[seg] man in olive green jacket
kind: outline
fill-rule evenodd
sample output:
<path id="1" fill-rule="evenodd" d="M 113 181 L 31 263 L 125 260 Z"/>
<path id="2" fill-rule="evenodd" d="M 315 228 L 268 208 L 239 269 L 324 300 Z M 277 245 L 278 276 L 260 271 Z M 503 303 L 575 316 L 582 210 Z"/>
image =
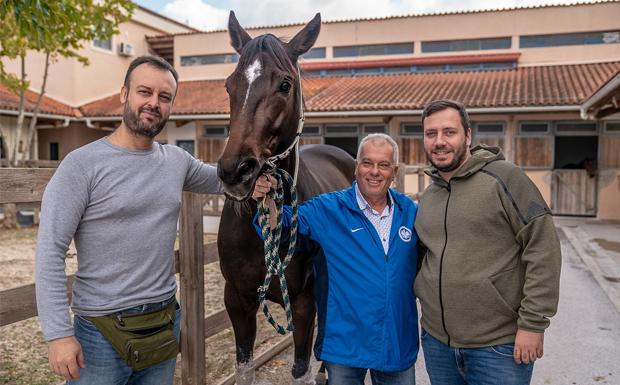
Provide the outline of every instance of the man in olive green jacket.
<path id="1" fill-rule="evenodd" d="M 422 307 L 422 346 L 430 379 L 433 384 L 530 384 L 534 360 L 543 356 L 544 331 L 549 325 L 549 318 L 557 312 L 561 259 L 560 245 L 551 213 L 538 189 L 520 168 L 506 161 L 500 147 L 477 146 L 470 151 L 471 135 L 467 113 L 462 104 L 447 99 L 429 103 L 422 115 L 425 153 L 432 166 L 426 173 L 434 180 L 421 197 L 415 226 L 421 245 L 419 272 L 413 287 Z"/>

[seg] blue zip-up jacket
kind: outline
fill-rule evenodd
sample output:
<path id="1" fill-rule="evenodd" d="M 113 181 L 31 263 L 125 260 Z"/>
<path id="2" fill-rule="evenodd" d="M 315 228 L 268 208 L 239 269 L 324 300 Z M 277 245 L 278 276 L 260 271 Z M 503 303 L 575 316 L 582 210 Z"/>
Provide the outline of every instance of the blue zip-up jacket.
<path id="1" fill-rule="evenodd" d="M 389 189 L 395 204 L 387 256 L 375 228 L 358 206 L 354 185 L 349 189 L 321 195 L 306 202 L 298 207 L 298 247 L 302 250 L 318 245 L 319 250 L 314 260 L 316 302 L 318 318 L 318 332 L 314 352 L 317 359 L 342 365 L 388 371 L 402 371 L 414 365 L 418 351 L 418 322 L 416 302 L 413 291 L 417 260 L 417 235 L 413 229 L 418 205 L 405 195 Z M 284 227 L 291 224 L 291 208 L 285 206 L 283 217 Z M 283 232 L 283 240 L 288 239 Z"/>

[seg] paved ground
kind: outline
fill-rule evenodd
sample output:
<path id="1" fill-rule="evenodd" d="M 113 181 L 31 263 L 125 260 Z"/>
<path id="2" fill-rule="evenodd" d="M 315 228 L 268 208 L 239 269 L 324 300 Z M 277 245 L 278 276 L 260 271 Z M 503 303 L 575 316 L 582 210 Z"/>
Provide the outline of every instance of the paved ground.
<path id="1" fill-rule="evenodd" d="M 557 315 L 551 319 L 551 326 L 545 334 L 545 356 L 536 363 L 532 381 L 533 385 L 555 384 L 560 385 L 577 385 L 620 384 L 620 296 L 620 221 L 609 221 L 578 218 L 555 218 L 562 245 L 563 261 L 560 304 Z M 290 385 L 290 370 L 293 358 L 293 349 L 289 348 L 268 364 L 257 370 L 256 385 Z M 424 367 L 423 357 L 421 353 L 416 366 L 416 385 L 429 385 Z M 313 360 L 313 366 L 317 371 L 320 364 Z"/>

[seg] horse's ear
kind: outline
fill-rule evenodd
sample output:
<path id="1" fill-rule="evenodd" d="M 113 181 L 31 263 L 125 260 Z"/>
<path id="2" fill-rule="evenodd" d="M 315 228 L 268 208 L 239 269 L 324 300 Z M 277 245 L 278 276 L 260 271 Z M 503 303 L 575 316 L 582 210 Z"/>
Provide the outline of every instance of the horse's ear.
<path id="1" fill-rule="evenodd" d="M 313 19 L 299 32 L 295 35 L 285 47 L 290 59 L 293 63 L 297 62 L 298 57 L 308 52 L 315 43 L 320 32 L 321 22 L 321 18 L 320 13 L 317 13 Z"/>
<path id="2" fill-rule="evenodd" d="M 231 45 L 240 56 L 243 48 L 252 39 L 249 35 L 240 25 L 233 11 L 231 11 L 229 16 L 228 27 Z"/>

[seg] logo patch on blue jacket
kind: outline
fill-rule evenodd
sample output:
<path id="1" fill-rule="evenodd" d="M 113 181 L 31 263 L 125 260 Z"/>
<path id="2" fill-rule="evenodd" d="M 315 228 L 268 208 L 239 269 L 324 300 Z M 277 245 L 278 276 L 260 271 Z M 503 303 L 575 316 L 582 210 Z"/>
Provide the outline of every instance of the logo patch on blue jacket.
<path id="1" fill-rule="evenodd" d="M 401 239 L 405 242 L 410 242 L 412 237 L 412 231 L 404 226 L 401 226 L 399 229 L 398 233 Z"/>

